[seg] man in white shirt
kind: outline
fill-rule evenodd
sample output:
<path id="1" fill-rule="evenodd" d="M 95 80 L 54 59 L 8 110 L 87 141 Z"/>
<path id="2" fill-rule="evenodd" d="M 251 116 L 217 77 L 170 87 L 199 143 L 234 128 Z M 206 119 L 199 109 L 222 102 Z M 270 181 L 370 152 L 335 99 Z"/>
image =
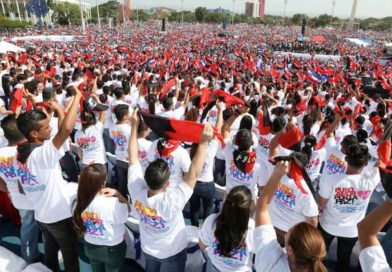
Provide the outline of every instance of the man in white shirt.
<path id="1" fill-rule="evenodd" d="M 129 192 L 140 221 L 141 246 L 146 258 L 146 272 L 159 271 L 161 267 L 166 271 L 176 272 L 177 271 L 185 271 L 187 239 L 185 233 L 185 224 L 182 212 L 185 205 L 192 195 L 197 179 L 200 174 L 205 158 L 209 140 L 213 137 L 213 130 L 210 125 L 206 125 L 201 136 L 197 153 L 194 157 L 188 173 L 185 176 L 183 181 L 174 188 L 169 187 L 169 181 L 170 171 L 166 162 L 162 160 L 157 160 L 149 164 L 144 177 L 138 157 L 137 130 L 132 130 L 129 147 L 129 158 L 128 187 Z M 137 127 L 139 120 L 136 109 L 131 120 L 132 127 Z"/>
<path id="2" fill-rule="evenodd" d="M 55 137 L 50 141 L 51 130 L 50 125 L 50 118 L 43 111 L 34 110 L 26 112 L 20 115 L 17 120 L 18 128 L 27 140 L 26 143 L 18 145 L 18 152 L 17 161 L 14 162 L 17 169 L 21 185 L 26 196 L 33 204 L 31 209 L 34 209 L 36 219 L 44 237 L 45 255 L 45 265 L 53 271 L 59 272 L 58 251 L 61 250 L 63 257 L 65 270 L 71 272 L 79 272 L 78 247 L 78 238 L 73 226 L 69 185 L 63 178 L 59 161 L 64 155 L 63 144 L 68 138 L 74 127 L 80 102 L 82 96 L 80 92 L 77 92 L 65 118 L 62 110 L 58 105 L 52 104 L 58 116 L 59 130 Z"/>
<path id="3" fill-rule="evenodd" d="M 4 131 L 4 135 L 8 142 L 8 146 L 0 148 L 0 185 L 2 182 L 4 186 L 0 186 L 0 190 L 4 189 L 5 191 L 9 193 L 13 206 L 17 209 L 22 220 L 22 223 L 20 231 L 21 249 L 21 257 L 28 263 L 34 263 L 39 256 L 38 243 L 38 226 L 36 221 L 34 218 L 34 212 L 31 208 L 32 204 L 27 198 L 25 194 L 20 193 L 19 188 L 19 180 L 17 174 L 17 169 L 13 165 L 13 161 L 16 156 L 17 150 L 17 144 L 25 141 L 24 137 L 20 132 L 17 127 L 15 115 L 11 115 L 4 118 L 1 123 L 1 126 Z"/>

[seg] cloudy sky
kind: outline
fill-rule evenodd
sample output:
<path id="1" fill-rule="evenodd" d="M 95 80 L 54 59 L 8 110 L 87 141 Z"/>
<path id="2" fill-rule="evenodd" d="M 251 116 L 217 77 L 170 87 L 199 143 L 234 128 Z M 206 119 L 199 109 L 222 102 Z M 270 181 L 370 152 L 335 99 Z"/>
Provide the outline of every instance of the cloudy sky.
<path id="1" fill-rule="evenodd" d="M 332 0 L 288 0 L 287 9 L 287 15 L 291 15 L 297 13 L 305 13 L 311 16 L 313 16 L 325 13 L 331 14 L 332 6 Z M 357 17 L 363 18 L 368 17 L 381 17 L 392 16 L 392 0 L 358 0 Z M 184 9 L 193 10 L 199 6 L 204 6 L 208 8 L 215 8 L 220 7 L 232 10 L 233 0 L 184 0 Z M 134 7 L 139 8 L 147 8 L 161 6 L 177 9 L 181 9 L 181 0 L 133 0 Z M 336 0 L 335 15 L 340 17 L 347 18 L 350 16 L 351 8 L 353 0 Z M 266 0 L 266 14 L 283 15 L 284 0 Z M 235 11 L 239 13 L 244 13 L 245 7 L 245 0 L 235 0 Z M 94 5 L 96 0 L 86 0 Z M 107 0 L 98 0 L 98 3 L 102 3 Z"/>

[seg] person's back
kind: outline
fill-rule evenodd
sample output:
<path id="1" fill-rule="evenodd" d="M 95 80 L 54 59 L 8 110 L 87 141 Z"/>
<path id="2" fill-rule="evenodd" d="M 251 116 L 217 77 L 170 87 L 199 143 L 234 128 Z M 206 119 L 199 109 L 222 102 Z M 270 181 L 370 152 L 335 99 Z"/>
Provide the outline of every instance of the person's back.
<path id="1" fill-rule="evenodd" d="M 204 222 L 199 234 L 199 245 L 201 249 L 206 249 L 209 259 L 207 262 L 207 271 L 214 271 L 214 269 L 220 271 L 252 271 L 252 264 L 254 248 L 253 237 L 253 231 L 256 224 L 252 218 L 252 211 L 254 203 L 252 199 L 252 195 L 250 190 L 243 186 L 238 186 L 233 188 L 228 195 L 223 206 L 222 211 L 218 214 L 211 214 Z"/>
<path id="2" fill-rule="evenodd" d="M 76 119 L 76 115 L 82 94 L 79 91 L 75 96 L 66 117 L 62 109 L 58 107 L 54 108 L 59 118 L 60 127 L 58 133 L 51 139 L 50 119 L 46 114 L 41 111 L 35 110 L 23 113 L 17 118 L 17 126 L 20 131 L 27 140 L 27 143 L 19 144 L 17 150 L 18 154 L 15 162 L 20 180 L 21 185 L 28 199 L 33 203 L 32 207 L 35 213 L 35 217 L 43 234 L 45 250 L 45 265 L 55 272 L 59 271 L 58 251 L 61 250 L 64 261 L 65 270 L 75 272 L 79 271 L 78 251 L 78 242 L 76 233 L 72 226 L 71 200 L 71 196 L 76 194 L 75 186 L 73 186 L 64 181 L 59 161 L 64 155 L 63 144 L 68 138 L 74 127 Z M 74 192 L 67 192 L 71 187 Z"/>
<path id="3" fill-rule="evenodd" d="M 172 188 L 169 181 L 170 175 L 170 169 L 168 165 L 164 160 L 158 159 L 149 164 L 144 174 L 138 156 L 137 129 L 132 130 L 129 145 L 129 156 L 128 189 L 139 221 L 141 240 L 141 247 L 146 259 L 146 272 L 159 271 L 161 267 L 170 271 L 184 271 L 186 262 L 186 246 L 188 242 L 185 233 L 185 224 L 182 211 L 191 196 L 205 159 L 208 142 L 212 137 L 213 133 L 212 128 L 208 125 L 204 128 L 201 138 L 198 149 L 189 168 L 189 170 L 180 183 Z M 131 120 L 132 127 L 138 127 L 139 123 L 138 113 L 138 109 L 136 109 Z"/>

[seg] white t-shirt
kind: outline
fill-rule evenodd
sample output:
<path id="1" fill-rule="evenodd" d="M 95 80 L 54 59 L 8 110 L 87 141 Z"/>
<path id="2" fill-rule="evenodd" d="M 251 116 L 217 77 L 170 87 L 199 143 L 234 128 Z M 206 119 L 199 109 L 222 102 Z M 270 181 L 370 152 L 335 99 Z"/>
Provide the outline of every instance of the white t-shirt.
<path id="1" fill-rule="evenodd" d="M 390 272 L 392 271 L 386 259 L 386 257 L 382 247 L 380 246 L 372 246 L 364 249 L 360 252 L 359 259 L 361 266 L 363 272 Z"/>
<path id="2" fill-rule="evenodd" d="M 57 149 L 51 140 L 45 142 L 42 146 L 35 148 L 31 153 L 26 163 L 22 164 L 14 160 L 14 164 L 17 169 L 21 184 L 28 199 L 33 203 L 32 206 L 35 212 L 35 219 L 40 222 L 48 224 L 60 221 L 72 217 L 70 192 L 67 190 L 74 186 L 69 186 L 67 182 L 63 179 L 59 160 L 64 156 L 64 152 L 63 148 Z M 76 190 L 72 193 L 76 196 Z"/>
<path id="3" fill-rule="evenodd" d="M 320 217 L 320 224 L 324 230 L 331 234 L 336 236 L 353 238 L 358 236 L 357 224 L 364 218 L 370 198 L 373 192 L 380 180 L 374 178 L 375 175 L 371 176 L 363 173 L 358 175 L 344 175 L 346 174 L 333 175 L 326 178 L 322 177 L 320 184 L 320 188 L 319 193 L 322 198 L 328 199 L 326 206 Z"/>
<path id="4" fill-rule="evenodd" d="M 226 171 L 226 191 L 229 192 L 234 187 L 243 185 L 250 189 L 252 192 L 253 197 L 257 197 L 258 189 L 257 185 L 258 185 L 259 178 L 262 174 L 261 166 L 257 158 L 253 168 L 250 172 L 246 173 L 243 172 L 235 165 L 234 160 L 233 153 L 235 149 L 232 142 L 227 140 L 223 153 L 218 152 L 216 156 L 220 159 L 225 160 L 226 164 L 225 163 Z"/>
<path id="5" fill-rule="evenodd" d="M 217 247 L 219 243 L 215 237 L 214 233 L 216 228 L 216 219 L 219 214 L 212 214 L 206 218 L 200 231 L 199 237 L 203 244 L 208 246 L 206 250 L 211 261 L 214 267 L 215 267 L 220 271 L 239 271 L 243 272 L 252 271 L 252 265 L 254 248 L 253 237 L 253 232 L 255 225 L 253 219 L 249 219 L 248 231 L 247 232 L 243 244 L 240 248 L 236 249 L 231 252 L 231 257 L 226 257 L 220 254 Z"/>
<path id="6" fill-rule="evenodd" d="M 213 174 L 215 158 L 218 149 L 220 145 L 220 144 L 217 140 L 213 139 L 209 143 L 207 150 L 206 158 L 204 161 L 203 167 L 201 171 L 200 175 L 197 180 L 203 182 L 212 182 L 214 179 Z"/>
<path id="7" fill-rule="evenodd" d="M 128 206 L 124 203 L 120 203 L 118 199 L 114 197 L 108 197 L 97 195 L 87 208 L 83 211 L 81 216 L 86 230 L 84 238 L 88 243 L 96 245 L 113 246 L 120 244 L 124 240 L 125 228 L 125 223 L 128 217 Z"/>
<path id="8" fill-rule="evenodd" d="M 188 244 L 185 232 L 185 223 L 182 211 L 188 201 L 193 193 L 193 190 L 186 183 L 182 182 L 174 188 L 169 187 L 166 191 L 150 197 L 148 195 L 148 188 L 143 176 L 143 172 L 140 164 L 136 164 L 129 167 L 128 176 L 128 187 L 132 200 L 132 204 L 138 216 L 140 229 L 142 251 L 161 260 L 175 255 L 184 249 Z"/>
<path id="9" fill-rule="evenodd" d="M 138 138 L 137 142 L 138 144 L 138 158 L 143 170 L 144 173 L 146 169 L 149 164 L 148 157 L 147 155 L 151 147 L 152 143 L 151 141 L 147 140 L 144 138 Z"/>
<path id="10" fill-rule="evenodd" d="M 115 145 L 115 154 L 117 159 L 120 160 L 127 161 L 128 159 L 128 145 L 132 127 L 128 124 L 117 124 L 111 128 L 110 131 L 110 136 L 112 139 Z"/>
<path id="11" fill-rule="evenodd" d="M 281 247 L 277 241 L 276 233 L 274 229 L 273 225 L 263 225 L 255 228 L 254 233 L 254 241 L 256 249 L 255 254 L 256 254 L 255 263 L 256 271 L 259 272 L 274 271 L 278 272 L 283 271 L 281 272 L 291 271 L 288 260 L 287 254 L 285 250 Z"/>
<path id="12" fill-rule="evenodd" d="M 327 138 L 325 146 L 326 152 L 326 159 L 325 164 L 322 175 L 323 177 L 321 178 L 327 178 L 333 175 L 342 174 L 344 174 L 346 170 L 347 166 L 346 167 L 345 157 L 346 155 L 340 151 L 334 138 L 330 137 L 331 138 Z"/>
<path id="13" fill-rule="evenodd" d="M 179 146 L 168 156 L 164 157 L 161 157 L 158 151 L 157 147 L 158 139 L 152 143 L 148 152 L 147 157 L 149 162 L 155 161 L 156 159 L 160 159 L 164 160 L 168 164 L 170 171 L 170 187 L 176 187 L 183 179 L 183 173 L 187 173 L 191 164 L 191 160 L 189 155 L 187 151 L 183 147 Z"/>
<path id="14" fill-rule="evenodd" d="M 307 185 L 304 180 L 300 181 L 307 194 L 302 193 L 295 184 L 294 180 L 284 176 L 281 180 L 275 191 L 273 198 L 269 207 L 269 212 L 273 225 L 279 229 L 286 232 L 293 226 L 306 220 L 306 217 L 314 217 L 319 215 L 318 206 Z"/>
<path id="15" fill-rule="evenodd" d="M 326 158 L 326 149 L 324 148 L 322 148 L 318 150 L 313 150 L 312 153 L 311 157 L 307 165 L 306 166 L 306 170 L 308 175 L 311 180 L 312 181 L 313 181 L 319 177 L 322 164 L 322 162 L 324 162 Z"/>
<path id="16" fill-rule="evenodd" d="M 88 165 L 93 163 L 106 164 L 106 157 L 104 145 L 103 140 L 103 124 L 99 120 L 96 124 L 91 126 L 84 130 L 78 130 L 75 135 L 75 141 L 78 146 L 82 149 L 83 154 L 82 163 Z"/>
<path id="17" fill-rule="evenodd" d="M 181 107 L 178 108 L 174 110 L 167 111 L 163 111 L 159 113 L 157 113 L 157 115 L 162 117 L 169 118 L 180 119 L 178 120 L 183 119 L 185 111 L 185 108 L 181 106 Z"/>
<path id="18" fill-rule="evenodd" d="M 5 182 L 13 204 L 17 210 L 18 209 L 31 210 L 33 205 L 30 200 L 25 196 L 27 195 L 19 193 L 18 183 L 19 179 L 18 178 L 18 170 L 14 166 L 14 159 L 16 155 L 17 151 L 17 146 L 8 146 L 6 147 L 0 148 L 0 176 Z"/>

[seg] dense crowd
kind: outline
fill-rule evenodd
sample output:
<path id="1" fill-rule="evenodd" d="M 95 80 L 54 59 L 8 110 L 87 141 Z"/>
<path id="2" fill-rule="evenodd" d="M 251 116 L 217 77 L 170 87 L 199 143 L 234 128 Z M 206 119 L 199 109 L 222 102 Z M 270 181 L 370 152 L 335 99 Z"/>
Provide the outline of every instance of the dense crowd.
<path id="1" fill-rule="evenodd" d="M 351 35 L 333 30 L 309 30 L 310 40 L 297 42 L 299 28 L 237 25 L 222 37 L 218 26 L 174 24 L 163 34 L 155 24 L 129 25 L 116 28 L 89 26 L 87 34 L 76 41 L 62 42 L 18 40 L 16 44 L 26 49 L 25 53 L 0 54 L 0 115 L 2 132 L 0 154 L 0 186 L 2 201 L 10 200 L 21 218 L 21 256 L 29 263 L 39 260 L 38 238 L 42 233 L 44 245 L 44 264 L 53 271 L 59 271 L 58 252 L 62 253 L 65 271 L 79 272 L 79 238 L 83 238 L 84 250 L 94 271 L 119 271 L 124 262 L 127 246 L 124 239 L 126 221 L 130 216 L 138 220 L 146 271 L 185 271 L 187 241 L 183 211 L 188 202 L 190 223 L 199 228 L 199 245 L 206 259 L 206 271 L 326 271 L 327 252 L 333 240 L 338 238 L 336 271 L 351 271 L 350 260 L 354 246 L 359 241 L 361 250 L 357 269 L 364 271 L 391 271 L 392 231 L 389 227 L 392 214 L 391 138 L 392 88 L 392 60 L 380 61 L 383 55 L 383 41 L 392 39 L 391 33 L 363 32 L 356 34 L 374 40 L 371 46 L 358 46 L 345 39 Z M 45 35 L 81 35 L 79 28 L 61 27 L 44 31 Z M 226 191 L 219 209 L 215 209 L 217 183 Z M 43 34 L 31 31 L 6 33 L 7 38 Z M 315 59 L 314 54 L 339 55 L 337 59 Z M 308 59 L 295 58 L 293 52 L 308 53 L 313 56 Z M 108 161 L 107 151 L 118 159 L 115 169 Z M 315 35 L 325 35 L 326 41 L 312 41 Z M 380 231 L 388 232 L 381 242 L 376 238 Z M 291 52 L 285 56 L 274 54 L 274 50 Z M 77 155 L 71 149 L 77 147 Z"/>

